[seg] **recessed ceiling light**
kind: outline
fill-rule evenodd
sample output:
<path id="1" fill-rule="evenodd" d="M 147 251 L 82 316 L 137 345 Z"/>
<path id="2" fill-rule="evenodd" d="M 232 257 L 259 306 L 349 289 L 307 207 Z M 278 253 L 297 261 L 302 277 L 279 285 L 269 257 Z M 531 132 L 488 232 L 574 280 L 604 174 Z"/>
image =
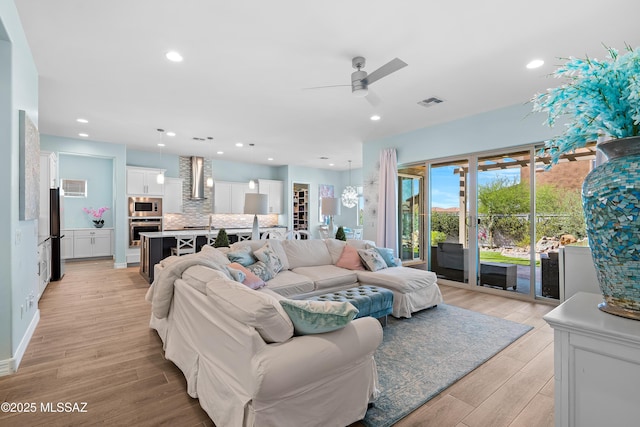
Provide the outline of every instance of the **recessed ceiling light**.
<path id="1" fill-rule="evenodd" d="M 165 147 L 165 144 L 163 143 L 158 143 L 157 146 L 161 147 Z"/>
<path id="2" fill-rule="evenodd" d="M 243 143 L 239 142 L 234 145 L 237 147 L 243 147 Z"/>
<path id="3" fill-rule="evenodd" d="M 173 62 L 182 62 L 183 60 L 183 58 L 180 53 L 179 53 L 175 51 L 170 51 L 165 55 L 167 59 Z"/>
<path id="4" fill-rule="evenodd" d="M 174 132 L 166 132 L 166 135 L 171 137 L 176 136 L 176 133 Z"/>
<path id="5" fill-rule="evenodd" d="M 329 163 L 329 166 L 334 166 L 334 163 Z"/>
<path id="6" fill-rule="evenodd" d="M 78 135 L 82 137 L 88 137 L 89 135 L 85 133 L 79 133 Z"/>
<path id="7" fill-rule="evenodd" d="M 375 121 L 377 121 L 381 119 L 382 118 L 378 115 L 372 115 L 370 118 L 370 120 Z"/>
<path id="8" fill-rule="evenodd" d="M 271 161 L 275 160 L 273 159 L 275 158 L 270 157 L 266 160 Z"/>
<path id="9" fill-rule="evenodd" d="M 537 59 L 533 60 L 526 65 L 526 68 L 531 69 L 533 69 L 541 67 L 544 63 L 544 61 L 540 59 Z"/>
<path id="10" fill-rule="evenodd" d="M 217 154 L 220 155 L 221 155 L 225 153 L 222 151 L 217 151 Z"/>
<path id="11" fill-rule="evenodd" d="M 89 122 L 88 121 L 87 119 L 80 118 L 79 117 L 76 121 L 80 123 L 81 123 L 85 124 Z"/>

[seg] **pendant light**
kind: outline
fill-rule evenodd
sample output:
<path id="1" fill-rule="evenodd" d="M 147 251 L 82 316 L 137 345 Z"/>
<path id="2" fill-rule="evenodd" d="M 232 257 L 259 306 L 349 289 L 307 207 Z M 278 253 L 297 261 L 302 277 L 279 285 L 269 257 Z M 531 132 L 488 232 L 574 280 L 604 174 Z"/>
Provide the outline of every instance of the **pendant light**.
<path id="1" fill-rule="evenodd" d="M 164 129 L 162 129 L 158 128 L 157 131 L 160 132 L 160 143 L 157 144 L 160 148 L 160 167 L 162 167 L 162 146 L 163 148 L 164 144 L 162 141 L 162 136 L 164 133 Z M 161 169 L 161 170 L 156 177 L 156 180 L 158 184 L 164 184 L 165 180 L 164 171 L 164 169 Z"/>
<path id="2" fill-rule="evenodd" d="M 351 160 L 349 160 L 349 185 L 344 189 L 342 193 L 341 198 L 342 205 L 348 208 L 352 208 L 356 206 L 358 201 L 358 194 L 356 188 L 351 185 Z"/>

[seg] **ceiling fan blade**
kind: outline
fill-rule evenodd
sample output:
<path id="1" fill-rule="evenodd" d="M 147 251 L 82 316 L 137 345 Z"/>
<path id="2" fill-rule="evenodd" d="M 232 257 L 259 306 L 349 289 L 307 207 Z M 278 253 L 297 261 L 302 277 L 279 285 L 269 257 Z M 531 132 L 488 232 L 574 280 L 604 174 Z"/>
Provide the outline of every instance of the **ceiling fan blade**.
<path id="1" fill-rule="evenodd" d="M 407 66 L 408 64 L 398 58 L 394 58 L 394 59 L 390 61 L 376 70 L 372 72 L 364 79 L 366 84 L 369 85 L 382 78 L 398 70 Z"/>
<path id="2" fill-rule="evenodd" d="M 373 92 L 369 87 L 367 96 L 365 98 L 370 105 L 374 107 L 378 107 L 381 103 L 381 99 L 377 96 L 375 92 Z"/>
<path id="3" fill-rule="evenodd" d="M 302 90 L 308 90 L 319 89 L 337 87 L 341 87 L 350 86 L 352 85 L 346 85 L 342 84 L 344 85 L 334 85 L 322 86 L 312 87 L 302 88 Z"/>

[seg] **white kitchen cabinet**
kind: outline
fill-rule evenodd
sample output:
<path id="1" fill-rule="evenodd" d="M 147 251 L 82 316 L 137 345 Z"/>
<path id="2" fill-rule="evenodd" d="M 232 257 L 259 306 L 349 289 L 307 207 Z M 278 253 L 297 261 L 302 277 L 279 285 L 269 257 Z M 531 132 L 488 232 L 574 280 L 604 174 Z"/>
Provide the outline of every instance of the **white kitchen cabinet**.
<path id="1" fill-rule="evenodd" d="M 640 405 L 638 405 L 637 388 L 640 383 L 640 330 L 637 320 L 627 319 L 600 311 L 597 306 L 603 299 L 600 294 L 579 292 L 543 317 L 554 330 L 554 363 L 555 425 L 561 427 L 624 426 L 638 425 L 640 417 Z"/>
<path id="2" fill-rule="evenodd" d="M 259 179 L 258 182 L 259 193 L 268 195 L 269 214 L 279 214 L 283 213 L 283 199 L 284 185 L 283 181 Z"/>
<path id="3" fill-rule="evenodd" d="M 183 179 L 166 177 L 164 187 L 163 210 L 163 214 L 179 213 L 183 213 Z"/>
<path id="4" fill-rule="evenodd" d="M 65 230 L 61 230 L 61 234 L 63 237 L 61 240 L 61 259 L 67 259 L 74 258 L 74 230 L 63 229 Z"/>
<path id="5" fill-rule="evenodd" d="M 244 214 L 244 199 L 246 193 L 256 193 L 258 189 L 250 189 L 248 182 L 232 182 L 216 181 L 215 186 L 215 194 L 214 198 L 215 202 L 215 214 Z"/>
<path id="6" fill-rule="evenodd" d="M 159 184 L 157 181 L 157 176 L 165 171 L 161 169 L 156 169 L 127 166 L 127 195 L 134 195 L 157 196 L 163 196 L 164 192 L 164 184 Z"/>
<path id="7" fill-rule="evenodd" d="M 112 256 L 112 249 L 111 245 L 112 237 L 112 229 L 89 229 L 85 230 L 74 230 L 73 247 L 73 258 L 82 258 Z"/>

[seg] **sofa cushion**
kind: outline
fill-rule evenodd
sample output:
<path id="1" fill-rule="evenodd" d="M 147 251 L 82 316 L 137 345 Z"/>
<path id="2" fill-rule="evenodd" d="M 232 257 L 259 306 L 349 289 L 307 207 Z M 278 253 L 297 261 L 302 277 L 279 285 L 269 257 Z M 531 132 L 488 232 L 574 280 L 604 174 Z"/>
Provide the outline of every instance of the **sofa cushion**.
<path id="1" fill-rule="evenodd" d="M 283 267 L 282 263 L 276 251 L 272 248 L 272 244 L 269 242 L 259 249 L 254 251 L 254 256 L 260 261 L 264 262 L 267 266 L 273 273 L 277 273 L 281 271 Z"/>
<path id="2" fill-rule="evenodd" d="M 223 272 L 201 265 L 195 265 L 186 269 L 182 274 L 182 279 L 189 285 L 203 294 L 206 294 L 206 285 L 209 281 L 224 278 L 229 278 Z"/>
<path id="3" fill-rule="evenodd" d="M 342 255 L 344 247 L 346 246 L 346 242 L 344 241 L 332 238 L 327 239 L 323 239 L 326 245 L 332 258 L 332 264 L 336 264 Z"/>
<path id="4" fill-rule="evenodd" d="M 267 284 L 268 288 L 281 295 L 288 297 L 310 292 L 314 291 L 315 286 L 312 280 L 305 276 L 288 270 L 284 270 L 277 274 L 273 279 L 269 280 Z"/>
<path id="5" fill-rule="evenodd" d="M 286 341 L 293 336 L 293 325 L 289 317 L 279 303 L 277 299 L 267 293 L 255 291 L 241 284 L 228 280 L 221 279 L 207 282 L 207 293 L 212 305 L 237 321 L 254 327 L 266 343 Z"/>
<path id="6" fill-rule="evenodd" d="M 307 277 L 314 282 L 315 290 L 317 290 L 353 284 L 357 282 L 357 276 L 356 272 L 329 264 L 319 266 L 301 267 L 293 269 L 292 271 Z"/>
<path id="7" fill-rule="evenodd" d="M 235 269 L 243 273 L 244 277 L 245 276 L 241 283 L 247 286 L 252 289 L 258 289 L 265 286 L 265 281 L 253 273 L 252 271 L 238 263 L 232 263 L 227 266 L 229 268 Z"/>
<path id="8" fill-rule="evenodd" d="M 293 270 L 299 267 L 303 267 L 324 265 L 328 265 L 332 264 L 332 259 L 326 244 L 322 239 L 311 239 L 309 240 L 285 240 L 281 242 L 287 257 L 289 265 L 289 269 Z"/>
<path id="9" fill-rule="evenodd" d="M 362 263 L 359 255 L 357 249 L 351 246 L 345 244 L 341 256 L 335 264 L 339 267 L 351 270 L 363 270 L 365 269 Z"/>
<path id="10" fill-rule="evenodd" d="M 370 271 L 357 271 L 358 281 L 365 284 L 377 285 L 403 293 L 409 293 L 415 290 L 436 285 L 437 277 L 435 273 L 427 271 L 406 267 L 398 266 L 400 267 L 391 267 L 374 272 Z"/>
<path id="11" fill-rule="evenodd" d="M 356 248 L 357 249 L 367 249 L 371 248 L 376 247 L 376 245 L 374 241 L 368 240 L 348 239 L 346 243 L 347 244 Z"/>
<path id="12" fill-rule="evenodd" d="M 212 247 L 213 246 L 203 245 L 199 254 L 201 256 L 211 260 L 221 265 L 227 265 L 231 262 L 228 258 L 225 252 L 229 251 L 225 251 Z"/>
<path id="13" fill-rule="evenodd" d="M 327 301 L 295 300 L 290 300 L 284 299 L 279 301 L 293 323 L 295 333 L 299 335 L 315 334 L 329 332 L 343 328 L 357 315 L 358 311 L 351 303 L 345 301 L 341 302 Z"/>
<path id="14" fill-rule="evenodd" d="M 363 264 L 367 270 L 376 271 L 387 268 L 387 264 L 375 247 L 370 249 L 358 249 L 357 251 L 361 259 Z"/>

